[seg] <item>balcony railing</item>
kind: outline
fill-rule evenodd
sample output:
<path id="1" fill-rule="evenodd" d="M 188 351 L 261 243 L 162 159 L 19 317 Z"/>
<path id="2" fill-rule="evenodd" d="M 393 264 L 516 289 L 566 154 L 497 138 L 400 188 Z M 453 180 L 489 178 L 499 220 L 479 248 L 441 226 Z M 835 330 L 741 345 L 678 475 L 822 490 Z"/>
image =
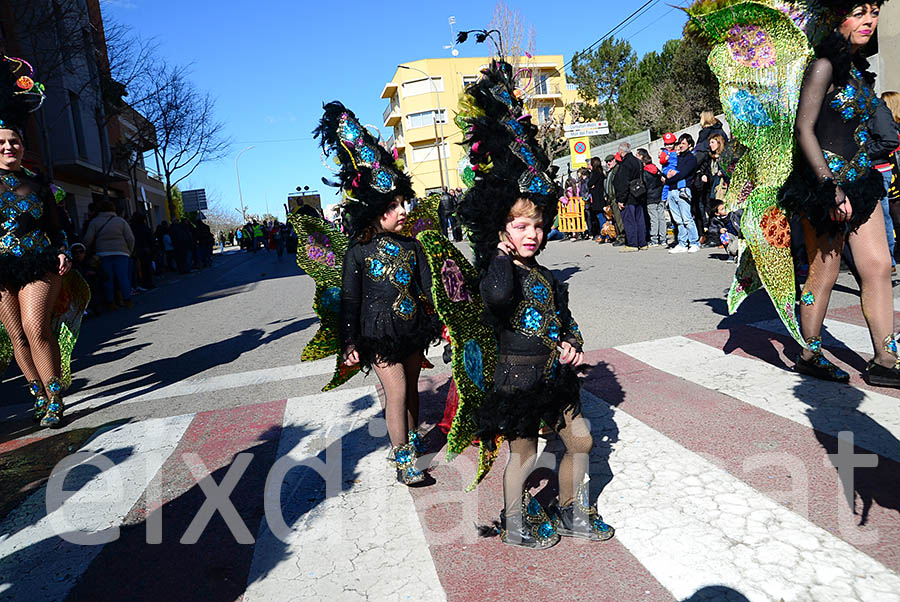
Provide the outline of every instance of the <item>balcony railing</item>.
<path id="1" fill-rule="evenodd" d="M 534 88 L 533 93 L 534 96 L 561 96 L 561 90 L 559 84 L 553 84 L 546 82 L 537 82 Z"/>

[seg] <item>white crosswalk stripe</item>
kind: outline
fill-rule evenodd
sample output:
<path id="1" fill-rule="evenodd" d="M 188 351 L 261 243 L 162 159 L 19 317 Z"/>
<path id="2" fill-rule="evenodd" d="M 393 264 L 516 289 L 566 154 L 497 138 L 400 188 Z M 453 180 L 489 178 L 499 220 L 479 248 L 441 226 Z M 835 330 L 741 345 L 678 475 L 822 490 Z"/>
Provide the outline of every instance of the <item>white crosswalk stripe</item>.
<path id="1" fill-rule="evenodd" d="M 900 436 L 900 414 L 897 399 L 886 395 L 838 383 L 824 381 L 794 373 L 757 360 L 726 354 L 720 350 L 685 337 L 673 337 L 621 346 L 615 348 L 657 369 L 685 379 L 702 387 L 724 393 L 741 401 L 805 426 L 810 427 L 809 411 L 815 407 L 827 407 L 829 412 L 820 412 L 815 426 L 817 430 L 836 436 L 843 431 L 854 431 L 856 444 L 881 455 L 900 461 L 900 451 L 896 443 Z M 869 420 L 879 423 L 893 439 L 860 423 Z"/>
<path id="2" fill-rule="evenodd" d="M 99 470 L 85 466 L 73 469 L 65 481 L 65 490 L 73 493 L 53 512 L 47 513 L 48 504 L 46 487 L 33 494 L 0 522 L 0 599 L 30 599 L 62 600 L 101 549 L 97 542 L 115 536 L 114 530 L 120 526 L 126 515 L 142 494 L 167 457 L 173 452 L 192 419 L 192 414 L 120 425 L 101 432 L 80 448 L 82 464 L 100 458 L 113 465 L 100 465 Z M 59 539 L 60 534 L 68 534 L 66 539 Z M 88 536 L 94 543 L 88 544 Z"/>
<path id="3" fill-rule="evenodd" d="M 900 576 L 838 538 L 783 507 L 730 474 L 618 409 L 614 416 L 620 435 L 608 462 L 614 476 L 598 500 L 607 520 L 616 525 L 618 540 L 679 600 L 708 585 L 729 585 L 754 602 L 780 599 L 813 602 L 844 599 L 877 602 L 900 602 Z M 598 421 L 613 411 L 589 392 L 582 393 L 587 416 Z"/>

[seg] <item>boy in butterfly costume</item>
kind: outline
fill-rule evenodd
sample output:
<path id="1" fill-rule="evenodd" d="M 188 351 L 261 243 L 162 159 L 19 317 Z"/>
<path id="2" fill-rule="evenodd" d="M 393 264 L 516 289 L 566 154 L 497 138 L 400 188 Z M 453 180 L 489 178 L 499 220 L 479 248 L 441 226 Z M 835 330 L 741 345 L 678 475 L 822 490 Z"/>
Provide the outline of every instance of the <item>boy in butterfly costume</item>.
<path id="1" fill-rule="evenodd" d="M 537 128 L 532 125 L 514 86 L 515 77 L 510 63 L 497 59 L 484 69 L 478 81 L 466 87 L 457 122 L 462 129 L 474 175 L 473 183 L 464 194 L 457 210 L 475 254 L 474 268 L 443 239 L 432 233 L 419 234 L 434 274 L 433 298 L 441 319 L 447 324 L 453 344 L 453 375 L 460 393 L 460 405 L 447 442 L 451 457 L 478 438 L 481 448 L 481 461 L 474 486 L 486 475 L 504 438 L 510 443 L 510 459 L 504 474 L 504 506 L 497 524 L 503 543 L 541 549 L 555 545 L 563 534 L 597 541 L 611 538 L 614 530 L 604 522 L 588 499 L 586 478 L 592 439 L 590 429 L 580 413 L 580 385 L 574 368 L 581 362 L 581 334 L 569 311 L 566 287 L 534 259 L 546 243 L 543 231 L 549 231 L 557 210 L 558 189 L 548 169 L 550 163 L 535 139 Z M 547 511 L 523 488 L 537 458 L 537 436 L 541 423 L 557 430 L 567 449 L 560 467 L 560 506 Z M 527 226 L 530 236 L 522 236 Z"/>
<path id="2" fill-rule="evenodd" d="M 862 51 L 874 32 L 881 2 L 862 3 L 843 0 L 794 1 L 776 0 L 705 0 L 690 6 L 688 30 L 713 45 L 708 61 L 720 84 L 720 96 L 735 139 L 747 150 L 735 168 L 726 201 L 731 209 L 744 209 L 740 227 L 745 241 L 735 279 L 727 298 L 732 313 L 749 294 L 764 286 L 791 336 L 804 346 L 794 370 L 824 379 L 847 383 L 850 376 L 822 355 L 820 330 L 840 264 L 840 249 L 847 240 L 861 269 L 862 304 L 876 352 L 864 375 L 871 385 L 900 386 L 893 321 L 889 258 L 881 213 L 873 210 L 885 193 L 866 153 L 867 123 L 878 103 Z M 810 270 L 797 312 L 788 216 L 800 216 L 809 256 Z"/>

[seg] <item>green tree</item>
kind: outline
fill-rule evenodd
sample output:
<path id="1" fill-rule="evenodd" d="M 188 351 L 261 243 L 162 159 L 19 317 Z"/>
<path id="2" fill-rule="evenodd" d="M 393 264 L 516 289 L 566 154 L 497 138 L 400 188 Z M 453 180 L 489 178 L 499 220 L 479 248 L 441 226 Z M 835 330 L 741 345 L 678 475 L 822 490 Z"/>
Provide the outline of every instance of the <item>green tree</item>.
<path id="1" fill-rule="evenodd" d="M 572 57 L 570 81 L 575 83 L 581 96 L 589 102 L 584 108 L 584 117 L 588 119 L 605 118 L 612 113 L 612 108 L 626 80 L 627 74 L 635 68 L 637 57 L 628 41 L 608 38 L 595 49 L 578 52 Z"/>

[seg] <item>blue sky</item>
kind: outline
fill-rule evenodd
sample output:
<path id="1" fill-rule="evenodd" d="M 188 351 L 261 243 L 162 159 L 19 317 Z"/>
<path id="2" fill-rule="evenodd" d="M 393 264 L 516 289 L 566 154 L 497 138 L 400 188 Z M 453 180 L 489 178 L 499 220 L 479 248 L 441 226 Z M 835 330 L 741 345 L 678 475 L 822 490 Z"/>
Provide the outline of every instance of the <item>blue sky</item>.
<path id="1" fill-rule="evenodd" d="M 199 167 L 181 188 L 206 188 L 209 195 L 227 207 L 239 207 L 234 160 L 236 154 L 251 144 L 256 147 L 240 157 L 240 172 L 244 201 L 250 212 L 263 213 L 267 205 L 273 214 L 281 217 L 287 193 L 304 184 L 323 192 L 323 203 L 328 203 L 334 192 L 321 183 L 321 176 L 328 176 L 311 132 L 321 114 L 321 103 L 339 99 L 364 121 L 380 126 L 385 103 L 379 96 L 385 82 L 390 80 L 398 63 L 425 58 L 450 56 L 443 46 L 451 43 L 448 16 L 456 16 L 456 30 L 487 27 L 495 4 L 492 0 L 445 2 L 422 1 L 364 2 L 353 0 L 332 3 L 308 0 L 265 0 L 234 2 L 199 0 L 101 0 L 105 19 L 114 19 L 159 42 L 161 55 L 168 61 L 192 65 L 194 82 L 201 91 L 209 91 L 217 101 L 217 113 L 235 143 L 229 158 Z M 536 51 L 542 54 L 563 54 L 568 61 L 573 53 L 591 44 L 644 3 L 637 0 L 598 0 L 582 3 L 557 3 L 544 0 L 507 1 L 536 31 Z M 670 4 L 686 5 L 685 0 L 656 0 L 649 10 L 615 36 L 629 40 L 639 56 L 660 48 L 667 39 L 679 37 L 685 21 L 684 13 Z M 458 47 L 461 56 L 484 56 L 489 47 L 469 42 Z"/>

